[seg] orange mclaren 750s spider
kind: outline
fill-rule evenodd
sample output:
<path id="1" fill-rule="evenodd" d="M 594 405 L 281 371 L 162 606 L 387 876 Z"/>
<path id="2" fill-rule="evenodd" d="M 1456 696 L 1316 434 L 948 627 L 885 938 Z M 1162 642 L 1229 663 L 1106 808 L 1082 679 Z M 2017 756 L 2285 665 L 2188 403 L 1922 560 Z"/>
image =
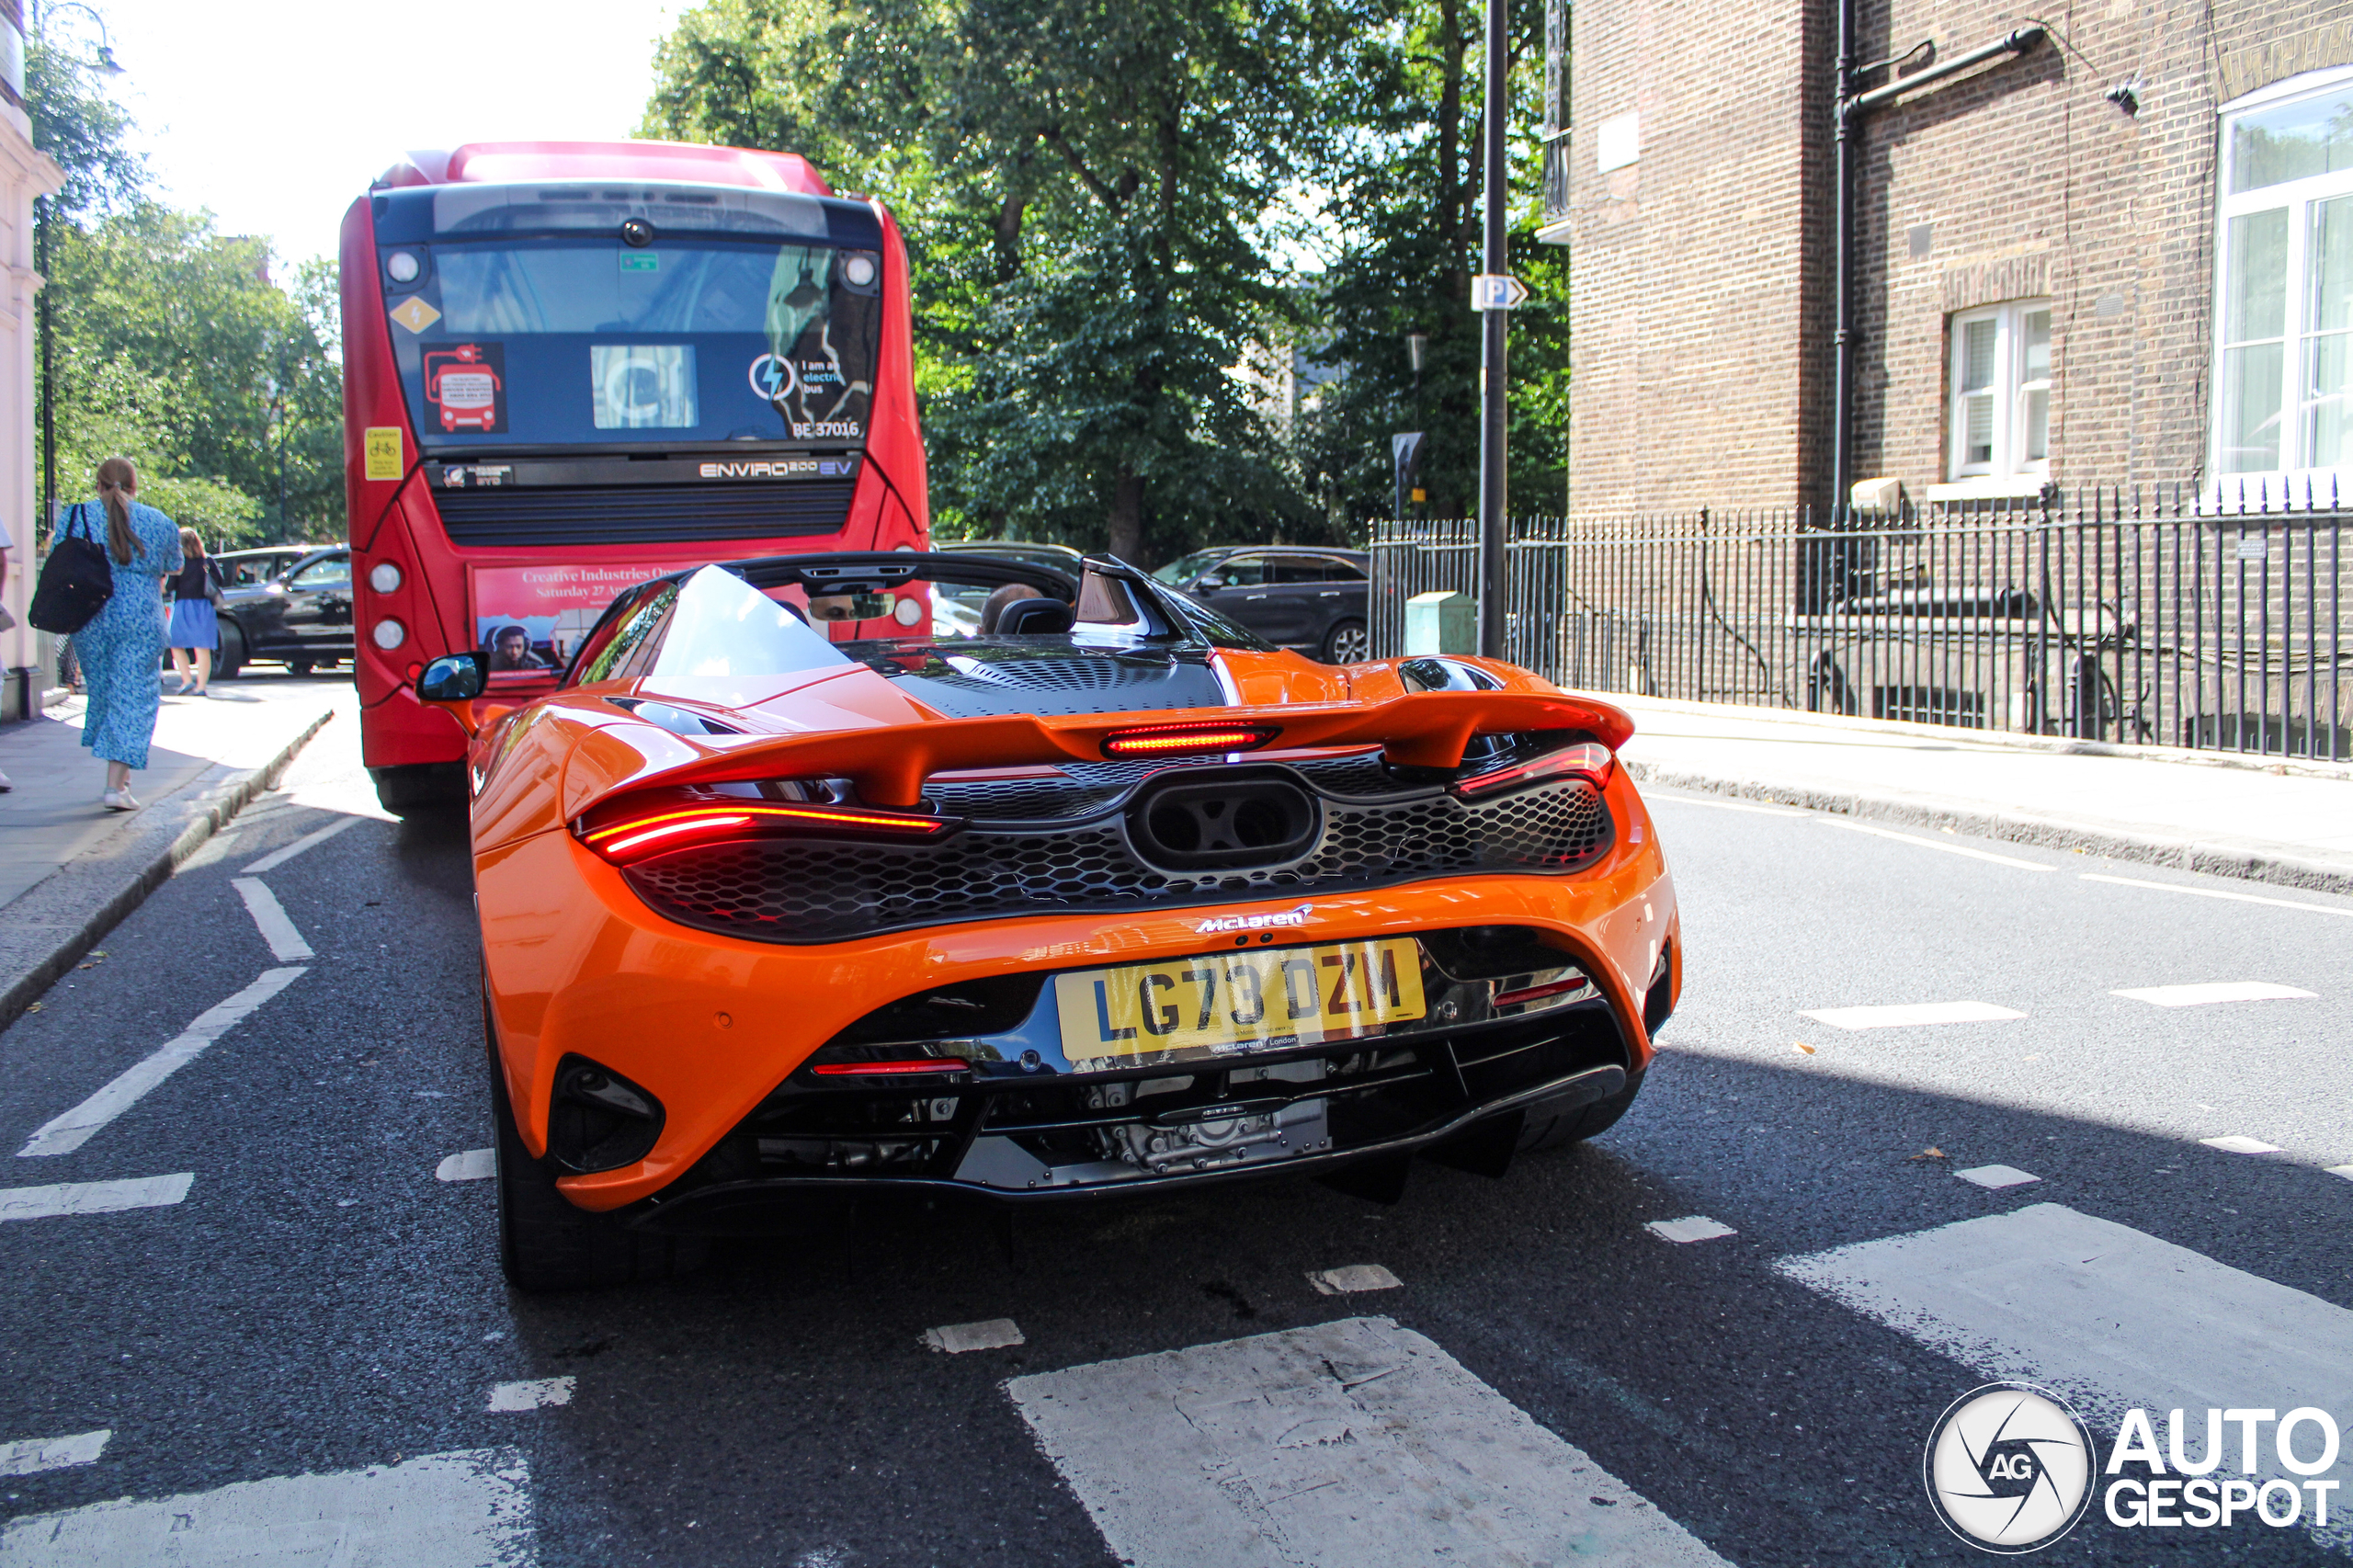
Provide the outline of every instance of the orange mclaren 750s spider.
<path id="1" fill-rule="evenodd" d="M 1093 558 L 1079 573 L 970 554 L 900 552 L 781 556 L 677 572 L 621 592 L 554 680 L 518 690 L 479 653 L 434 660 L 416 690 L 465 726 L 504 1269 L 516 1286 L 541 1290 L 649 1278 L 678 1267 L 715 1235 L 801 1231 L 888 1190 L 1014 1206 L 1143 1194 L 1293 1171 L 1392 1200 L 1415 1153 L 1497 1176 L 1517 1153 L 1597 1134 L 1633 1102 L 1681 983 L 1678 911 L 1654 827 L 1617 756 L 1629 717 L 1500 662 L 1432 655 L 1332 666 L 1277 650 L 1125 563 Z M 982 615 L 938 614 L 932 634 L 831 642 L 825 622 L 919 622 L 960 592 Z"/>

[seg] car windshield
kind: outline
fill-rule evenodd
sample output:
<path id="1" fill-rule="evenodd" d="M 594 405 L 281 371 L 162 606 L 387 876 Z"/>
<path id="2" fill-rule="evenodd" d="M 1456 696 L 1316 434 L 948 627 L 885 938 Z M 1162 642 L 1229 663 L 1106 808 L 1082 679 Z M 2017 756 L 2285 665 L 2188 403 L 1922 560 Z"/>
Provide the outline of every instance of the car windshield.
<path id="1" fill-rule="evenodd" d="M 1153 574 L 1158 581 L 1176 585 L 1188 585 L 1229 551 L 1212 549 L 1195 551 L 1158 568 Z"/>

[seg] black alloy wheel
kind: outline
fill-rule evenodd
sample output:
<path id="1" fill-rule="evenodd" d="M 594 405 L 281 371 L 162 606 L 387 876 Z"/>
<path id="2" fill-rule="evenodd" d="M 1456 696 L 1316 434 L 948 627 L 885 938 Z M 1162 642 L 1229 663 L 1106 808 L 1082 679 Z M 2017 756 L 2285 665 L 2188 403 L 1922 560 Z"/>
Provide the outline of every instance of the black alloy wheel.
<path id="1" fill-rule="evenodd" d="M 707 1242 L 631 1230 L 608 1217 L 576 1208 L 559 1191 L 552 1165 L 531 1156 L 515 1124 L 485 991 L 483 1018 L 493 1119 L 500 1262 L 505 1279 L 517 1290 L 538 1294 L 661 1280 L 699 1266 L 708 1253 Z"/>
<path id="2" fill-rule="evenodd" d="M 233 619 L 223 617 L 219 620 L 219 646 L 216 653 L 210 678 L 219 679 L 234 678 L 241 673 L 248 656 L 245 639 L 241 627 Z"/>
<path id="3" fill-rule="evenodd" d="M 1347 665 L 1365 661 L 1370 657 L 1369 632 L 1365 622 L 1355 619 L 1345 619 L 1334 625 L 1325 636 L 1321 655 L 1322 662 L 1336 665 Z"/>

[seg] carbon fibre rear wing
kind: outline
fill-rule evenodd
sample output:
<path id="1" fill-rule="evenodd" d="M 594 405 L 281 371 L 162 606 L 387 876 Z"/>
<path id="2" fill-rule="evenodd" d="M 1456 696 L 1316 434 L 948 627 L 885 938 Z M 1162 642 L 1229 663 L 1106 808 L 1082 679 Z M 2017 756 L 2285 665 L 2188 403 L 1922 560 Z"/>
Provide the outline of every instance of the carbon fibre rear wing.
<path id="1" fill-rule="evenodd" d="M 565 805 L 567 817 L 623 790 L 792 778 L 847 778 L 869 806 L 905 810 L 920 804 L 925 781 L 938 773 L 1120 758 L 1122 736 L 1178 732 L 1192 724 L 1214 732 L 1251 732 L 1253 744 L 1194 748 L 1254 752 L 1379 745 L 1394 766 L 1448 769 L 1459 767 L 1474 736 L 1582 730 L 1614 752 L 1633 733 L 1631 718 L 1614 706 L 1564 694 L 1505 691 L 1411 692 L 1381 702 L 1055 716 L 1014 715 L 948 720 L 758 740 L 684 761 L 598 780 Z"/>

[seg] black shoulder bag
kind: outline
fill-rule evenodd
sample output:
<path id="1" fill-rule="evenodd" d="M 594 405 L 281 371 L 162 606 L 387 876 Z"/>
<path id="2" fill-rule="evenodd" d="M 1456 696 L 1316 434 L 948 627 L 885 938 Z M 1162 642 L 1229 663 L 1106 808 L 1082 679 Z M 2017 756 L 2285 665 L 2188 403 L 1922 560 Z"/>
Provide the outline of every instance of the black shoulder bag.
<path id="1" fill-rule="evenodd" d="M 93 538 L 74 536 L 69 530 L 53 539 L 28 616 L 35 628 L 64 636 L 77 632 L 94 619 L 113 593 L 113 565 L 105 546 Z M 85 504 L 77 505 L 71 517 L 83 520 L 86 530 Z"/>

